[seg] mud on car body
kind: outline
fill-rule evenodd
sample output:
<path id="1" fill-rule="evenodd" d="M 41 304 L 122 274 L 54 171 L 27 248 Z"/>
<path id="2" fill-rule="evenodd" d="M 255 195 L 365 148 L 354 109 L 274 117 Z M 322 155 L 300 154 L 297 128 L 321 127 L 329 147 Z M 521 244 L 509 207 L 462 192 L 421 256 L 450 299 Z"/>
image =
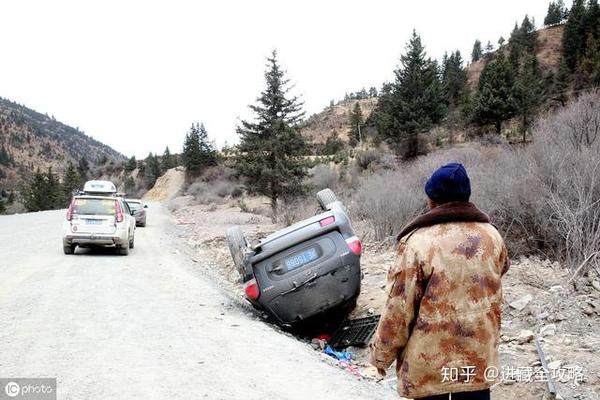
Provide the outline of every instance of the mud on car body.
<path id="1" fill-rule="evenodd" d="M 229 246 L 237 269 L 245 285 L 246 298 L 256 307 L 265 311 L 283 326 L 292 326 L 333 309 L 339 309 L 348 312 L 353 308 L 360 291 L 361 272 L 360 267 L 361 243 L 354 233 L 346 210 L 331 190 L 325 189 L 317 194 L 317 199 L 322 210 L 320 214 L 292 225 L 266 237 L 254 244 L 248 244 L 239 227 L 230 227 L 227 234 Z"/>

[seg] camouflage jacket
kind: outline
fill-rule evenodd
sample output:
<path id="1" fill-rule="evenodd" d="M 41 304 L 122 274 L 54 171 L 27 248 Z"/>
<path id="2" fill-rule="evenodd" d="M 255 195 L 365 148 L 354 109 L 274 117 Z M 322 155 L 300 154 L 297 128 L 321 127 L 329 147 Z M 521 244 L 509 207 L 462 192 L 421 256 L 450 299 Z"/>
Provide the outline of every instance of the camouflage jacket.
<path id="1" fill-rule="evenodd" d="M 490 224 L 483 222 L 446 222 L 418 228 L 400 239 L 396 263 L 388 273 L 387 302 L 371 345 L 371 363 L 378 368 L 387 369 L 395 359 L 399 394 L 404 397 L 417 398 L 446 393 L 481 390 L 493 385 L 493 374 L 486 376 L 486 369 L 493 373 L 498 366 L 498 349 L 500 330 L 502 293 L 501 277 L 509 267 L 507 251 L 499 232 Z"/>

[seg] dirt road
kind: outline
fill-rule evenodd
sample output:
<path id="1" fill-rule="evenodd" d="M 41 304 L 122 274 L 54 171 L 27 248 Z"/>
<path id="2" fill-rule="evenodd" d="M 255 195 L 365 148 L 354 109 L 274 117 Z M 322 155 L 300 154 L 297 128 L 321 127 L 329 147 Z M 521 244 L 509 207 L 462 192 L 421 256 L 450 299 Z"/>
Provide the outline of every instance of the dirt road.
<path id="1" fill-rule="evenodd" d="M 161 206 L 153 204 L 149 208 L 148 227 L 137 229 L 135 249 L 126 258 L 107 251 L 78 249 L 75 256 L 63 256 L 60 238 L 64 210 L 0 217 L 0 377 L 57 377 L 59 399 L 265 399 L 396 399 L 395 393 L 387 387 L 357 380 L 348 373 L 326 363 L 309 346 L 278 332 L 229 300 L 211 280 L 197 271 L 197 267 L 180 248 L 180 240 L 168 214 Z"/>

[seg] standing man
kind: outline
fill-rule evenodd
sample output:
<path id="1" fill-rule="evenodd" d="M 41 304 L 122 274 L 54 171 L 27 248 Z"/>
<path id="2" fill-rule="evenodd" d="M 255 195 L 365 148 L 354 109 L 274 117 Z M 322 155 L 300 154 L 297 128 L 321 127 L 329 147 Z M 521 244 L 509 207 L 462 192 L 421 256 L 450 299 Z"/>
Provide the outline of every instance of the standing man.
<path id="1" fill-rule="evenodd" d="M 497 376 L 502 294 L 501 277 L 508 269 L 509 264 L 506 247 L 498 231 L 490 224 L 488 216 L 469 201 L 471 190 L 469 177 L 462 164 L 452 163 L 440 167 L 426 183 L 425 190 L 428 198 L 430 210 L 409 223 L 398 236 L 397 260 L 388 273 L 387 301 L 371 345 L 371 362 L 383 376 L 388 367 L 395 361 L 398 381 L 398 392 L 402 397 L 436 400 L 490 400 L 490 387 Z"/>

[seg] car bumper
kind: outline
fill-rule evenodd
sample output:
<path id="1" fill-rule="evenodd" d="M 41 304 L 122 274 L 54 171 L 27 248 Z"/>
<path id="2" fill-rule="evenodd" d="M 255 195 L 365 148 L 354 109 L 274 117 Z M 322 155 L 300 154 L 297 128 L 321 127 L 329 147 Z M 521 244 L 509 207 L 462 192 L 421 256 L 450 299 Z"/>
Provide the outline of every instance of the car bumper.
<path id="1" fill-rule="evenodd" d="M 106 235 L 87 234 L 85 235 L 67 235 L 63 240 L 65 244 L 82 244 L 97 245 L 110 246 L 115 245 L 115 246 L 124 244 L 126 240 L 118 236 Z"/>

